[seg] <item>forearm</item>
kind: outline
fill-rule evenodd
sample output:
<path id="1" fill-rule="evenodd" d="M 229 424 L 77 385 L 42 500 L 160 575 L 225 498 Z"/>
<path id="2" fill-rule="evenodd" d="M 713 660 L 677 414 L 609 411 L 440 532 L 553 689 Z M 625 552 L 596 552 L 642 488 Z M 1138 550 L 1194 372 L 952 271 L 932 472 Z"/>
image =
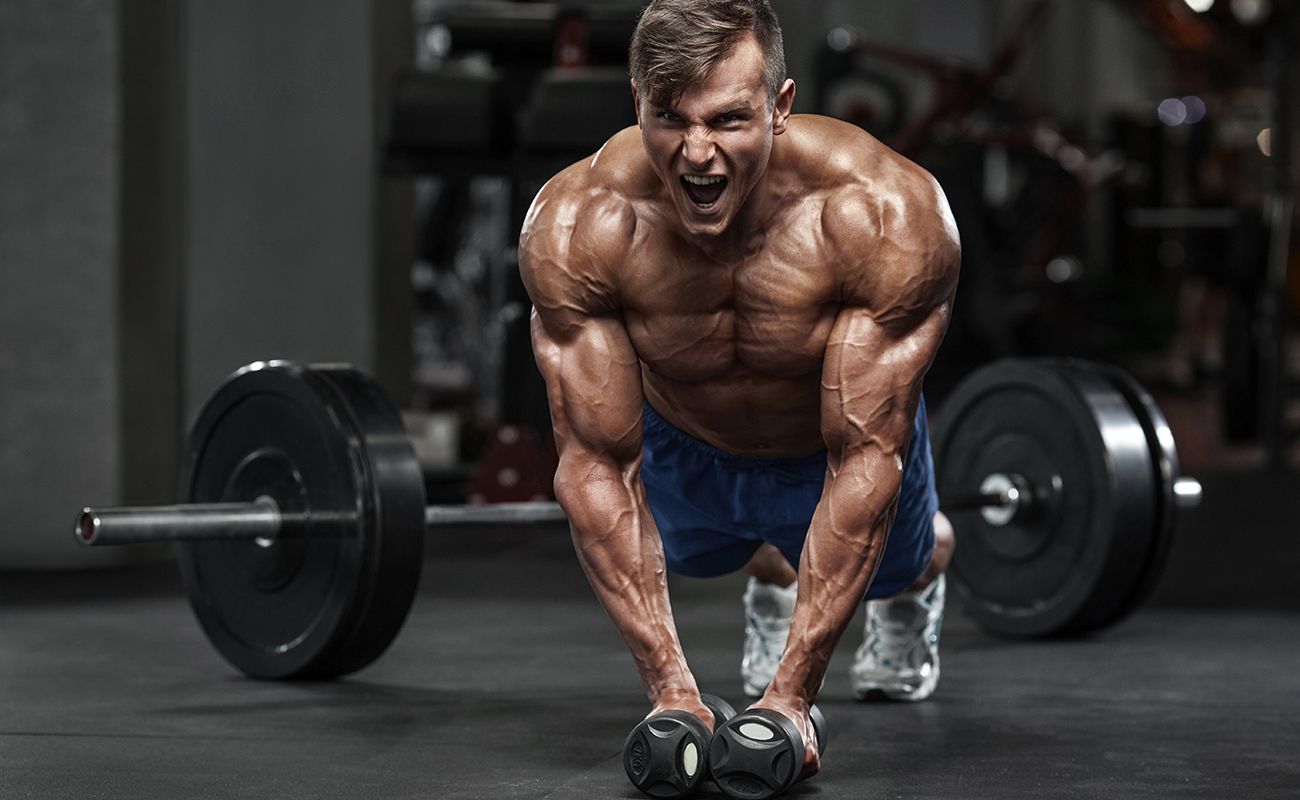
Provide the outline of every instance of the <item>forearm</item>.
<path id="1" fill-rule="evenodd" d="M 621 466 L 613 462 L 583 459 L 580 464 L 562 464 L 556 486 L 558 499 L 569 517 L 577 556 L 597 596 L 629 648 L 653 704 L 664 694 L 698 691 L 679 642 L 669 600 L 662 545 L 647 503 L 637 463 Z"/>
<path id="2" fill-rule="evenodd" d="M 812 521 L 799 567 L 799 591 L 786 651 L 772 685 L 772 692 L 812 702 L 820 688 L 828 663 L 839 640 L 865 595 L 882 557 L 896 506 L 897 483 L 893 483 L 893 491 L 882 485 L 877 492 L 864 491 L 860 482 L 837 478 L 829 483 Z"/>

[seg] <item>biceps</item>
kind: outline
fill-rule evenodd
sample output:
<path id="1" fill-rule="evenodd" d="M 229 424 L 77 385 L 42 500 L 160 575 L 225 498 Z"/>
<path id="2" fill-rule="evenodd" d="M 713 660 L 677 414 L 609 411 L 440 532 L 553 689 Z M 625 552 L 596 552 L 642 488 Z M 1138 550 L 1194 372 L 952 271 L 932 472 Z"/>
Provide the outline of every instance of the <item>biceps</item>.
<path id="1" fill-rule="evenodd" d="M 924 376 L 933 358 L 946 326 L 946 315 L 940 308 L 907 331 L 899 332 L 877 322 L 864 310 L 842 311 L 829 338 L 823 371 L 821 416 L 823 437 L 833 460 L 892 460 L 900 471 L 908 443 Z"/>
<path id="2" fill-rule="evenodd" d="M 551 334 L 536 314 L 532 322 L 533 345 L 539 368 L 546 380 L 548 399 L 561 456 L 575 450 L 612 458 L 624 464 L 640 455 L 643 398 L 639 362 L 625 330 L 618 320 L 611 318 L 589 318 L 570 328 L 567 337 L 562 339 Z"/>

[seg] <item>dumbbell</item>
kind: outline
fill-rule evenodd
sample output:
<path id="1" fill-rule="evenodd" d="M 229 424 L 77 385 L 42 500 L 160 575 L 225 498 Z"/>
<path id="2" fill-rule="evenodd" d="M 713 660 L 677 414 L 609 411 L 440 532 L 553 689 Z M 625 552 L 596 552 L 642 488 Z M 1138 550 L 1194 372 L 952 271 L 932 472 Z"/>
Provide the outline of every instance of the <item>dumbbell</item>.
<path id="1" fill-rule="evenodd" d="M 717 785 L 727 796 L 743 800 L 763 800 L 783 793 L 800 779 L 805 759 L 805 742 L 794 722 L 784 715 L 769 709 L 756 708 L 748 710 L 731 718 L 715 732 L 709 751 L 709 769 Z M 810 710 L 818 752 L 824 754 L 827 742 L 826 721 L 820 709 L 814 704 Z"/>
<path id="2" fill-rule="evenodd" d="M 648 796 L 656 798 L 682 798 L 694 793 L 707 777 L 709 745 L 713 732 L 698 717 L 686 711 L 670 710 L 650 716 L 633 728 L 624 744 L 622 759 L 626 774 L 635 787 Z M 708 694 L 701 694 L 702 703 L 713 713 L 715 729 L 735 716 L 735 709 L 722 698 Z"/>

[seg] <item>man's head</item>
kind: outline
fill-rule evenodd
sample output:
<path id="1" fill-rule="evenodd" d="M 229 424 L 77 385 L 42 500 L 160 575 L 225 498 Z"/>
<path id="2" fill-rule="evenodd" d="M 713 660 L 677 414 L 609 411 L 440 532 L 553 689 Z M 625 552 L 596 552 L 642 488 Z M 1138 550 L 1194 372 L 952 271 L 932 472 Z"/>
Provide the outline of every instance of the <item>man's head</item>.
<path id="1" fill-rule="evenodd" d="M 638 118 L 645 147 L 656 172 L 668 188 L 684 227 L 691 234 L 716 235 L 727 229 L 766 170 L 774 136 L 784 132 L 794 96 L 794 83 L 786 78 L 781 31 L 767 0 L 653 0 L 643 12 L 632 40 L 629 57 Z"/>
<path id="2" fill-rule="evenodd" d="M 764 65 L 763 78 L 769 104 L 774 103 L 787 76 L 782 31 L 768 0 L 654 0 L 642 11 L 629 48 L 629 72 L 642 97 L 658 105 L 667 105 L 688 86 L 706 78 L 743 38 L 752 35 L 760 48 Z"/>

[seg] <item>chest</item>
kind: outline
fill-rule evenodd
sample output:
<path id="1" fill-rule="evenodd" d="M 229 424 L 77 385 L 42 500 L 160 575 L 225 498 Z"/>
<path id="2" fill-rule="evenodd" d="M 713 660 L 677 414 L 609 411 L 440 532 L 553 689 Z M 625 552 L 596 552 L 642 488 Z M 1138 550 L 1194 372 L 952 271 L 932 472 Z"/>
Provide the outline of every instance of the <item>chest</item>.
<path id="1" fill-rule="evenodd" d="M 641 359 L 655 372 L 674 380 L 701 381 L 741 369 L 781 377 L 792 377 L 819 371 L 838 303 L 834 266 L 819 254 L 819 248 L 771 236 L 748 256 L 731 263 L 720 263 L 691 250 L 664 245 L 641 247 L 629 267 L 623 287 L 624 317 L 631 340 Z"/>

